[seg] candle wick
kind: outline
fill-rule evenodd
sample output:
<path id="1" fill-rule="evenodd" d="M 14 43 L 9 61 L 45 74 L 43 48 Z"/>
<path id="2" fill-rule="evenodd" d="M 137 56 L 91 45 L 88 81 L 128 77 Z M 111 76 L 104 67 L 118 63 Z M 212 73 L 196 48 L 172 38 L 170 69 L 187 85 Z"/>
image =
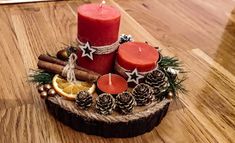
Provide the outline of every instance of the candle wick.
<path id="1" fill-rule="evenodd" d="M 111 73 L 109 73 L 109 85 L 112 85 L 112 82 Z"/>
<path id="2" fill-rule="evenodd" d="M 102 1 L 99 6 L 100 6 L 101 9 L 102 7 L 106 2 L 107 1 L 103 0 Z"/>

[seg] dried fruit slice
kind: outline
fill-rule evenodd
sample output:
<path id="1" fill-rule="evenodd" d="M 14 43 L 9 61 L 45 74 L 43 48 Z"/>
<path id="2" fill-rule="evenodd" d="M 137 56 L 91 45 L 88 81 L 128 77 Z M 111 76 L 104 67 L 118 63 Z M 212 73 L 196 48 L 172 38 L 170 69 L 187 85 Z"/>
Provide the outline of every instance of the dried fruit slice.
<path id="1" fill-rule="evenodd" d="M 54 88 L 58 94 L 70 100 L 75 100 L 75 99 L 77 95 L 80 91 L 86 91 L 91 94 L 95 91 L 95 84 L 82 81 L 78 81 L 75 83 L 70 83 L 57 74 L 57 75 L 54 76 L 52 83 Z"/>

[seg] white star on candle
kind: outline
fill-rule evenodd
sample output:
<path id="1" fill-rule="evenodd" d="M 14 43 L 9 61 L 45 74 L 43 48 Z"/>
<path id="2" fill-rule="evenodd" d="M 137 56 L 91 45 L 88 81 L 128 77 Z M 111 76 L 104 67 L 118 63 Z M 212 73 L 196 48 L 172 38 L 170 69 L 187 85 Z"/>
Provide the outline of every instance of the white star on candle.
<path id="1" fill-rule="evenodd" d="M 137 70 L 138 69 L 135 69 L 131 72 L 125 72 L 128 77 L 127 83 L 128 82 L 133 82 L 137 84 L 139 84 L 139 80 L 145 76 L 140 75 Z"/>
<path id="2" fill-rule="evenodd" d="M 86 42 L 86 44 L 84 45 L 79 45 L 79 47 L 82 51 L 82 57 L 86 57 L 85 56 L 91 59 L 92 61 L 93 59 L 93 53 L 97 50 L 93 48 L 92 48 L 89 43 L 90 42 Z"/>

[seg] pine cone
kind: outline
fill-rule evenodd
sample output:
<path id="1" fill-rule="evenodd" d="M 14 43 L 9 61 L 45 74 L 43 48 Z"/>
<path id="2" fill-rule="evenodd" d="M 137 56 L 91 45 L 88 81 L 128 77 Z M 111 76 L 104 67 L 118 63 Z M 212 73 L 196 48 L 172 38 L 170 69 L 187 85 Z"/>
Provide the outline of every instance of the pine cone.
<path id="1" fill-rule="evenodd" d="M 100 95 L 96 98 L 96 105 L 95 107 L 97 112 L 101 114 L 106 115 L 111 114 L 113 109 L 115 108 L 116 104 L 115 105 L 115 100 L 111 94 L 104 93 Z"/>
<path id="2" fill-rule="evenodd" d="M 89 108 L 92 104 L 93 100 L 92 102 L 92 97 L 89 93 L 85 91 L 81 91 L 81 93 L 80 91 L 75 100 L 76 107 L 77 106 L 81 108 L 81 109 L 85 109 Z"/>
<path id="3" fill-rule="evenodd" d="M 149 85 L 142 83 L 140 84 L 139 84 L 136 86 L 135 87 L 132 92 L 133 95 L 136 101 L 138 106 L 143 106 L 148 104 L 152 102 L 153 98 L 152 93 L 153 93 L 152 89 Z"/>
<path id="4" fill-rule="evenodd" d="M 153 87 L 153 92 L 154 100 L 158 102 L 162 101 L 165 97 L 166 95 L 166 90 L 163 90 L 158 87 Z"/>
<path id="5" fill-rule="evenodd" d="M 153 95 L 154 95 L 156 100 L 162 100 L 163 97 L 162 96 L 166 90 L 167 90 L 169 86 L 168 79 L 163 72 L 159 70 L 156 70 L 152 72 L 147 74 L 145 77 L 145 83 L 152 87 L 153 89 Z"/>
<path id="6" fill-rule="evenodd" d="M 133 108 L 136 104 L 136 102 L 132 94 L 128 92 L 124 92 L 119 94 L 116 96 L 116 103 L 118 111 L 122 113 L 123 114 L 127 114 L 132 112 Z"/>

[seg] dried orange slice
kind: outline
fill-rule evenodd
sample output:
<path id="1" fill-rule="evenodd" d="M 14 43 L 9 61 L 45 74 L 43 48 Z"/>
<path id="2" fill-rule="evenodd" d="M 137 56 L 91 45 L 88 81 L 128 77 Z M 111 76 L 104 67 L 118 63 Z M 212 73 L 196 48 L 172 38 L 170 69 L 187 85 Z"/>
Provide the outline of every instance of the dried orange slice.
<path id="1" fill-rule="evenodd" d="M 95 84 L 82 81 L 78 81 L 75 83 L 71 83 L 66 80 L 59 75 L 57 74 L 53 77 L 52 84 L 57 93 L 62 96 L 70 100 L 75 100 L 75 99 L 77 95 L 80 91 L 86 91 L 90 93 L 91 95 L 95 90 Z"/>

